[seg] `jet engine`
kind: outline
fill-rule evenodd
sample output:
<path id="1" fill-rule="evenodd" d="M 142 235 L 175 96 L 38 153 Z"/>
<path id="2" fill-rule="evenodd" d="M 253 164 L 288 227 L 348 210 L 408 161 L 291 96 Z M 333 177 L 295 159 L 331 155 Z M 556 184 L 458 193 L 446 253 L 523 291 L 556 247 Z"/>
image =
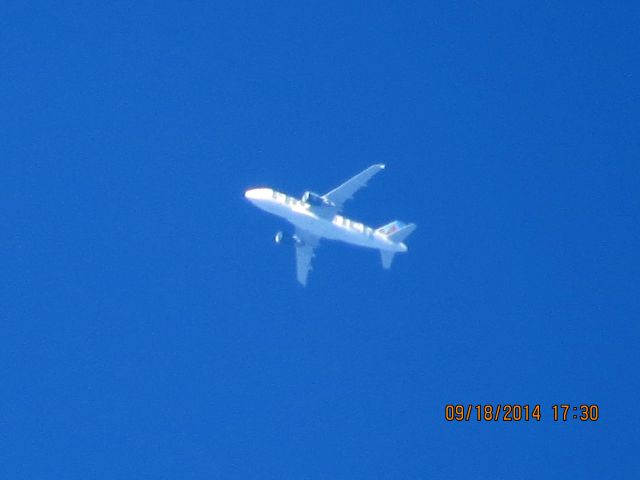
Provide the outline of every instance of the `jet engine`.
<path id="1" fill-rule="evenodd" d="M 299 243 L 299 238 L 295 235 L 288 235 L 282 232 L 283 231 L 278 231 L 276 234 L 274 239 L 276 244 L 281 245 L 288 245 L 295 244 Z"/>
<path id="2" fill-rule="evenodd" d="M 335 205 L 332 202 L 322 196 L 310 191 L 306 191 L 302 197 L 302 201 L 314 207 L 330 207 Z"/>

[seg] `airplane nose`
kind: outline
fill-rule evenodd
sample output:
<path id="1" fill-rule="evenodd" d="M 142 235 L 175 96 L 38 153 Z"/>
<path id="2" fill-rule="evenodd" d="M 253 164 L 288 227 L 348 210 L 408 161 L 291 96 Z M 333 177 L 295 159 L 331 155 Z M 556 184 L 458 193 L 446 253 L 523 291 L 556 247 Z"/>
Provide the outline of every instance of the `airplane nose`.
<path id="1" fill-rule="evenodd" d="M 255 189 L 250 189 L 246 191 L 244 195 L 247 200 L 253 201 L 260 200 L 264 200 L 268 199 L 271 195 L 271 190 L 266 188 L 253 188 Z"/>

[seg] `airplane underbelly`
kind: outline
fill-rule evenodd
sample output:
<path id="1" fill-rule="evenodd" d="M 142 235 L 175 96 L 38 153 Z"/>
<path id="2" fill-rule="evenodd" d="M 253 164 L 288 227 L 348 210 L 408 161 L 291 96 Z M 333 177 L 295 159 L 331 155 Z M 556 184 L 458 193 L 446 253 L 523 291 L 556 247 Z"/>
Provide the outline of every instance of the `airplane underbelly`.
<path id="1" fill-rule="evenodd" d="M 331 221 L 319 218 L 302 215 L 293 215 L 288 219 L 293 225 L 306 231 L 315 236 L 332 240 L 342 241 L 348 243 L 365 247 L 374 248 L 379 248 L 384 247 L 373 237 L 368 236 L 364 233 L 342 227 L 335 224 Z"/>

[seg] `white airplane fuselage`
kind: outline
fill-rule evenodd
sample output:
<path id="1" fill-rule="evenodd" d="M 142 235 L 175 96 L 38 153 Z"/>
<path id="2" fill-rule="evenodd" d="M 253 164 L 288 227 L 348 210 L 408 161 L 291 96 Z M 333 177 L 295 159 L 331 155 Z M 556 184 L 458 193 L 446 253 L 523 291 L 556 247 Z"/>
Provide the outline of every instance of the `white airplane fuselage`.
<path id="1" fill-rule="evenodd" d="M 394 252 L 406 252 L 407 248 L 404 243 L 391 241 L 384 235 L 372 228 L 339 215 L 328 214 L 319 207 L 314 207 L 304 202 L 269 188 L 258 188 L 245 191 L 245 198 L 259 208 L 272 214 L 283 218 L 298 228 L 318 237 L 336 240 L 359 246 Z"/>

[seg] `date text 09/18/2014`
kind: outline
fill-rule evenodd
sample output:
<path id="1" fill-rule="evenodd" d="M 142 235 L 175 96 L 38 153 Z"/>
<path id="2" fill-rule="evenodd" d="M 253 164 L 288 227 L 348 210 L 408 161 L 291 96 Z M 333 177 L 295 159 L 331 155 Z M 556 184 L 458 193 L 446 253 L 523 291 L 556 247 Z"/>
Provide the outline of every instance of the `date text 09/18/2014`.
<path id="1" fill-rule="evenodd" d="M 497 422 L 540 421 L 548 416 L 543 414 L 543 409 L 540 404 L 446 404 L 445 409 L 445 420 L 451 422 L 478 421 Z M 584 422 L 589 421 L 594 422 L 599 420 L 599 406 L 595 404 L 581 404 L 577 405 L 565 404 L 553 404 L 550 409 L 551 418 L 557 422 L 575 421 Z"/>

